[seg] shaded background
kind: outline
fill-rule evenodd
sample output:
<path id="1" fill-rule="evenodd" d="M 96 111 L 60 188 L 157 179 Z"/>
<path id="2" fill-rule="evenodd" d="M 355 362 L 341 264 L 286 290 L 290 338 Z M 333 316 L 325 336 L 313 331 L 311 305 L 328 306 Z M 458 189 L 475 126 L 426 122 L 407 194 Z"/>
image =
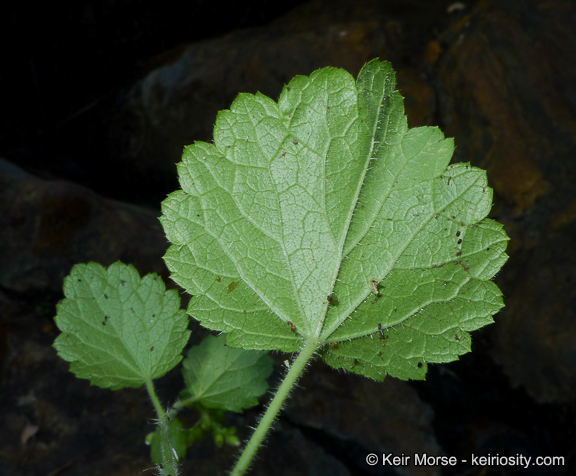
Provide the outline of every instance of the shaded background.
<path id="1" fill-rule="evenodd" d="M 311 475 L 434 475 L 576 474 L 576 294 L 575 289 L 576 181 L 576 3 L 568 0 L 486 0 L 470 2 L 431 0 L 269 2 L 264 0 L 243 3 L 97 0 L 59 5 L 22 2 L 4 12 L 0 21 L 4 59 L 0 81 L 0 475 L 135 475 L 151 467 L 143 438 L 152 428 L 153 410 L 143 390 L 106 391 L 74 378 L 50 346 L 57 334 L 53 320 L 63 281 L 74 263 L 92 260 L 108 265 L 119 259 L 134 264 L 142 274 L 154 271 L 168 277 L 161 258 L 168 244 L 157 220 L 160 202 L 177 186 L 175 166 L 186 143 L 210 139 L 216 111 L 228 107 L 239 91 L 261 92 L 275 98 L 292 77 L 327 65 L 342 67 L 356 75 L 363 64 L 374 57 L 389 60 L 395 68 L 411 126 L 437 125 L 457 143 L 454 159 L 485 168 L 494 191 L 493 218 L 503 223 L 511 239 L 508 249 L 510 259 L 496 279 L 505 296 L 506 308 L 495 317 L 496 323 L 473 334 L 473 352 L 452 364 L 431 366 L 426 382 L 406 382 L 390 379 L 380 384 L 313 363 L 296 390 L 254 467 L 254 474 Z M 442 454 L 470 460 L 470 455 L 565 456 L 565 467 L 531 468 L 526 473 L 511 467 L 368 467 L 363 460 L 367 453 Z M 183 474 L 222 475 L 234 459 L 234 451 L 206 441 L 192 448 L 183 464 Z M 177 370 L 159 381 L 159 391 L 169 403 L 183 385 Z M 228 417 L 245 438 L 260 409 Z M 206 334 L 192 323 L 194 343 Z M 276 382 L 285 356 L 277 354 Z M 192 425 L 195 414 L 181 415 Z"/>

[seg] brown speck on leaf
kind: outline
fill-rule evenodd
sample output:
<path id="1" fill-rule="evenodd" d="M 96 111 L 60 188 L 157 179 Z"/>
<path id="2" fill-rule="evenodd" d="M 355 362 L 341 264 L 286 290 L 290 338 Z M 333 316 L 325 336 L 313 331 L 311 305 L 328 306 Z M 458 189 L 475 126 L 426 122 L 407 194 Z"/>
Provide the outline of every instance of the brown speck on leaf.
<path id="1" fill-rule="evenodd" d="M 378 287 L 380 280 L 379 280 L 375 278 L 371 278 L 369 284 L 372 291 L 374 295 L 378 296 L 379 292 Z"/>

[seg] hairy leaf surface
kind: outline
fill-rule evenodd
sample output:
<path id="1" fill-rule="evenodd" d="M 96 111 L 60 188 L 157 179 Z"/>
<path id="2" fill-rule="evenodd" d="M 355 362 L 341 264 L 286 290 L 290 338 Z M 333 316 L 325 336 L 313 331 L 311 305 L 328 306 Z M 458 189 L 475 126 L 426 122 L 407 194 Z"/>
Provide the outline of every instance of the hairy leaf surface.
<path id="1" fill-rule="evenodd" d="M 71 363 L 70 370 L 79 378 L 90 379 L 92 384 L 106 388 L 140 387 L 145 383 L 162 376 L 180 362 L 182 349 L 188 340 L 190 333 L 187 329 L 188 321 L 185 311 L 180 310 L 180 300 L 176 290 L 166 290 L 162 279 L 155 274 L 149 274 L 141 279 L 138 273 L 132 266 L 117 262 L 106 269 L 98 263 L 76 264 L 64 282 L 65 298 L 57 307 L 56 323 L 61 332 L 54 344 L 60 357 Z"/>
<path id="2" fill-rule="evenodd" d="M 248 349 L 297 351 L 307 342 L 316 342 L 326 362 L 380 380 L 387 374 L 404 379 L 425 377 L 427 362 L 447 362 L 470 350 L 469 332 L 493 321 L 491 316 L 503 306 L 500 290 L 490 281 L 504 263 L 507 238 L 501 225 L 486 218 L 492 204 L 492 191 L 487 185 L 485 172 L 465 164 L 450 165 L 454 143 L 433 126 L 408 129 L 401 96 L 395 89 L 395 75 L 389 63 L 373 60 L 363 67 L 356 82 L 343 69 L 325 68 L 306 76 L 296 76 L 284 89 L 277 103 L 262 94 L 240 94 L 229 110 L 219 112 L 214 131 L 214 144 L 198 142 L 186 148 L 178 168 L 181 187 L 164 201 L 162 223 L 172 245 L 164 257 L 174 279 L 193 296 L 187 312 L 207 327 L 227 333 L 227 344 Z"/>

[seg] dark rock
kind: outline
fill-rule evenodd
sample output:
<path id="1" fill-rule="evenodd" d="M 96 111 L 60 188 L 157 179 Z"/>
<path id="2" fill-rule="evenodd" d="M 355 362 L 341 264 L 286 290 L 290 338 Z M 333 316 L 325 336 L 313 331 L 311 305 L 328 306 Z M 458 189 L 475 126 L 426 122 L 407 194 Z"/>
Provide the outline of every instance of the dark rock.
<path id="1" fill-rule="evenodd" d="M 17 293 L 38 292 L 61 293 L 63 279 L 75 263 L 95 261 L 107 266 L 118 260 L 133 264 L 143 274 L 154 271 L 166 275 L 167 271 L 161 258 L 168 245 L 158 219 L 159 212 L 107 199 L 99 196 L 86 188 L 61 180 L 42 180 L 5 161 L 0 159 L 0 254 L 4 263 L 0 269 L 0 287 Z"/>
<path id="2" fill-rule="evenodd" d="M 175 163 L 180 161 L 183 147 L 197 140 L 211 141 L 217 111 L 228 108 L 239 92 L 261 93 L 276 99 L 286 83 L 298 74 L 308 74 L 321 67 L 330 66 L 344 68 L 355 77 L 363 64 L 375 57 L 390 60 L 399 71 L 399 89 L 411 98 L 408 105 L 412 125 L 428 124 L 433 113 L 434 97 L 432 90 L 406 60 L 418 47 L 422 48 L 426 42 L 423 33 L 431 30 L 432 19 L 424 16 L 432 11 L 438 12 L 438 2 L 406 5 L 403 1 L 386 2 L 383 6 L 370 1 L 348 2 L 343 0 L 336 2 L 316 1 L 303 6 L 265 27 L 234 32 L 225 36 L 180 47 L 171 54 L 163 55 L 164 64 L 152 71 L 127 92 L 123 105 L 111 127 L 110 141 L 115 154 L 145 181 L 153 176 L 174 177 Z M 412 19 L 405 18 L 409 10 Z"/>
<path id="3" fill-rule="evenodd" d="M 90 386 L 86 380 L 79 380 L 67 371 L 68 364 L 59 358 L 51 346 L 55 332 L 48 327 L 33 326 L 39 321 L 23 318 L 16 324 L 3 326 L 3 333 L 9 340 L 11 346 L 3 364 L 0 423 L 0 446 L 2 450 L 0 461 L 0 473 L 13 476 L 61 475 L 132 476 L 152 467 L 143 438 L 154 428 L 146 422 L 154 415 L 145 390 L 126 390 L 114 392 Z"/>
<path id="4" fill-rule="evenodd" d="M 495 192 L 495 218 L 504 223 L 511 238 L 509 249 L 511 258 L 499 280 L 504 291 L 507 308 L 496 318 L 498 325 L 493 328 L 496 346 L 495 354 L 514 384 L 524 385 L 533 396 L 541 401 L 563 401 L 576 399 L 576 354 L 573 349 L 576 338 L 576 293 L 572 284 L 576 279 L 572 246 L 576 238 L 574 197 L 576 134 L 576 98 L 571 87 L 576 83 L 575 37 L 572 30 L 576 20 L 576 5 L 570 1 L 498 1 L 484 0 L 439 39 L 444 48 L 437 63 L 439 88 L 440 122 L 446 135 L 455 137 L 457 159 L 488 169 L 489 181 Z"/>
<path id="5" fill-rule="evenodd" d="M 355 473 L 350 471 L 342 461 L 341 455 L 334 454 L 334 452 L 312 438 L 299 428 L 288 423 L 281 419 L 276 425 L 268 438 L 265 446 L 257 456 L 250 472 L 255 475 L 264 475 L 272 472 L 277 476 L 348 476 Z"/>
<path id="6" fill-rule="evenodd" d="M 440 474 L 438 467 L 414 466 L 414 454 L 441 455 L 442 451 L 434 435 L 432 424 L 434 414 L 431 408 L 419 398 L 415 391 L 405 382 L 391 378 L 379 383 L 350 373 L 338 373 L 321 363 L 314 363 L 306 372 L 285 411 L 285 418 L 308 434 L 324 444 L 334 456 L 350 469 L 350 474 L 369 473 L 370 468 L 366 462 L 366 456 L 373 452 L 381 459 L 382 454 L 406 455 L 411 457 L 409 465 L 397 468 L 398 473 L 390 474 L 434 475 Z M 382 474 L 382 465 L 377 465 L 373 474 Z"/>

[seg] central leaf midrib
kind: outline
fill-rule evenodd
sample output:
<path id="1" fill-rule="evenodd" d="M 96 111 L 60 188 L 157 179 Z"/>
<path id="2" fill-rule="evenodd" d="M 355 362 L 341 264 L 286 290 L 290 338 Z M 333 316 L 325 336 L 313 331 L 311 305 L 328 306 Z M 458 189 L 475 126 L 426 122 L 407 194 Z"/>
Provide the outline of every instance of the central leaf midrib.
<path id="1" fill-rule="evenodd" d="M 364 238 L 371 228 L 371 226 L 366 227 L 366 230 L 353 245 L 348 245 L 346 252 L 344 249 L 352 221 L 354 212 L 356 208 L 364 183 L 368 170 L 368 166 L 374 151 L 376 143 L 374 140 L 379 122 L 382 116 L 386 117 L 390 116 L 387 109 L 379 108 L 379 112 L 375 116 L 369 137 L 371 143 L 365 158 L 365 164 L 362 175 L 361 175 L 354 198 L 353 205 L 350 209 L 346 225 L 346 232 L 342 234 L 341 245 L 337 248 L 340 250 L 338 264 L 332 283 L 332 290 L 334 289 L 337 277 L 342 266 L 342 261 Z M 346 314 L 343 320 L 339 320 L 335 328 L 328 333 L 326 333 L 326 337 L 332 334 L 335 330 L 365 299 L 369 293 L 368 291 L 359 304 L 351 306 L 352 311 Z M 390 130 L 389 121 L 386 121 L 386 126 L 381 135 L 382 139 L 379 143 L 384 142 Z M 381 105 L 384 97 L 392 97 L 396 90 L 387 95 L 385 90 L 379 95 L 379 100 L 374 102 Z M 327 315 L 328 306 L 326 306 L 324 314 L 321 320 L 323 326 Z M 357 101 L 357 120 L 361 119 L 358 100 Z M 390 195 L 392 189 L 390 189 L 387 196 L 382 202 L 381 210 L 383 205 Z M 374 219 L 379 215 L 379 211 L 374 214 Z M 357 99 L 361 96 L 357 93 Z"/>
<path id="2" fill-rule="evenodd" d="M 127 345 L 127 340 L 124 336 L 124 329 L 125 319 L 124 315 L 128 310 L 124 309 L 124 304 L 134 298 L 135 294 L 140 300 L 141 298 L 135 287 L 138 287 L 141 283 L 140 279 L 136 284 L 133 285 L 127 298 L 123 300 L 120 295 L 120 290 L 117 288 L 113 288 L 115 292 L 116 296 L 110 296 L 111 303 L 116 298 L 120 306 L 121 312 L 121 316 L 110 323 L 114 332 L 115 336 L 118 340 L 120 344 L 120 348 L 125 350 L 126 354 L 122 356 L 124 364 L 141 378 L 148 378 L 152 376 L 151 362 L 151 358 L 147 358 L 148 368 L 148 372 L 143 368 L 142 361 L 136 354 L 137 350 L 131 345 Z M 142 317 L 137 315 L 134 310 L 134 318 L 143 321 Z M 106 277 L 107 282 L 110 282 L 110 277 L 107 272 Z M 99 306 L 102 312 L 107 315 L 106 311 Z M 147 336 L 148 342 L 150 337 L 147 331 Z M 94 329 L 99 331 L 99 326 Z M 107 354 L 112 355 L 112 354 L 106 351 Z M 121 329 L 117 328 L 120 324 Z M 130 361 L 125 357 L 129 357 Z"/>

